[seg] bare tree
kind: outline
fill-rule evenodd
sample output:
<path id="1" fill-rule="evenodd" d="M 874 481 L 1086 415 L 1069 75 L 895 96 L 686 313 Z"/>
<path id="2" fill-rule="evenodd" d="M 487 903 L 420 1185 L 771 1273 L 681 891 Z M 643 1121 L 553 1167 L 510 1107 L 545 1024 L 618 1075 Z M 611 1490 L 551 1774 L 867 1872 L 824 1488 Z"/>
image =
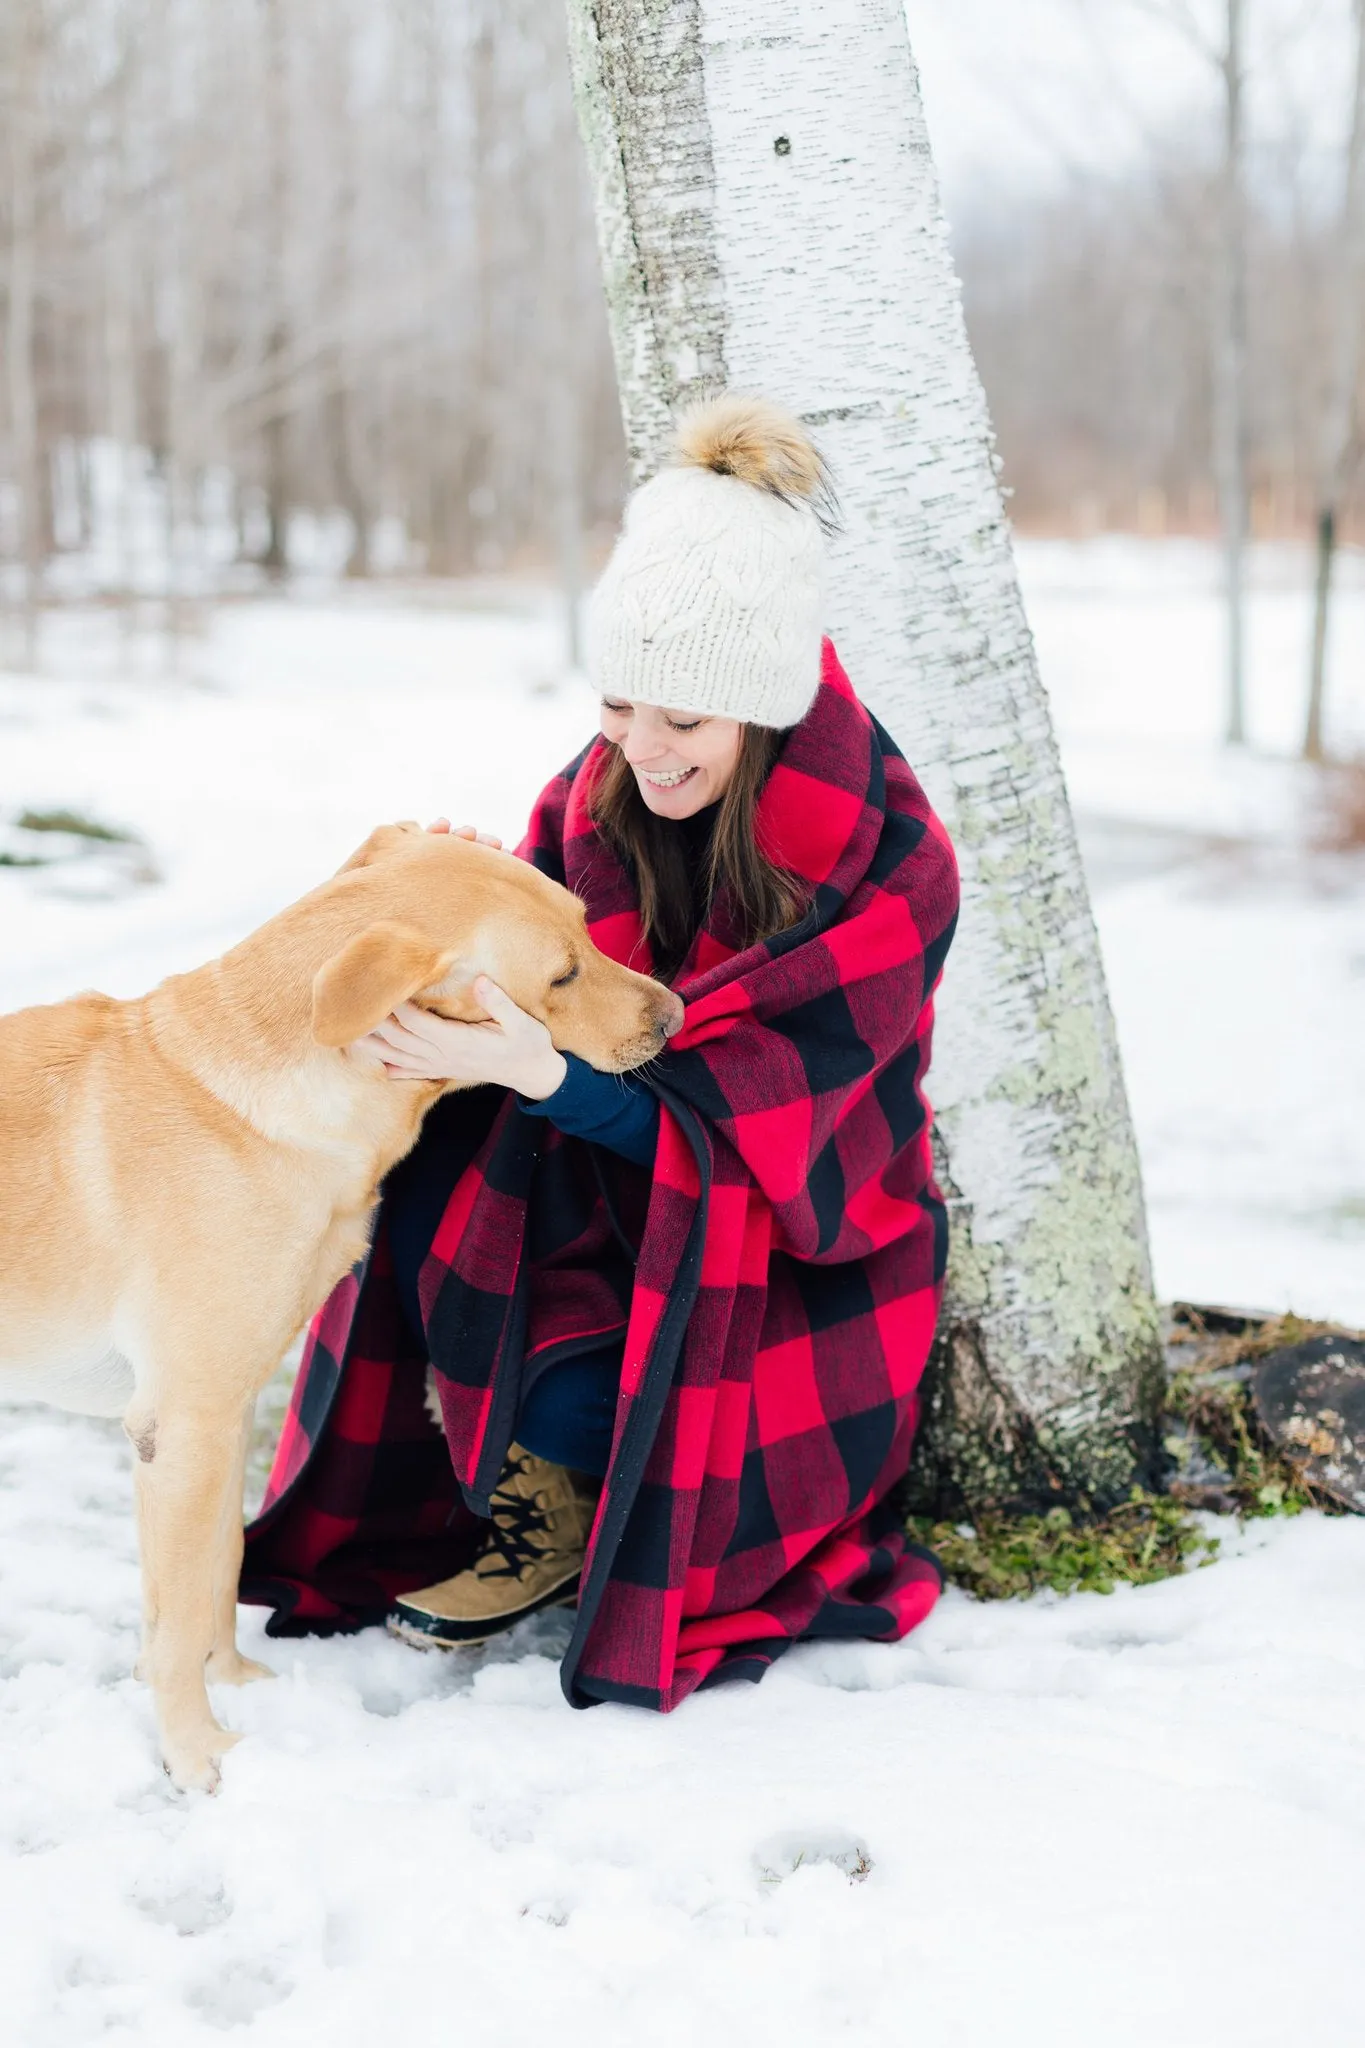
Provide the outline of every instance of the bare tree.
<path id="1" fill-rule="evenodd" d="M 290 156 L 292 140 L 288 42 L 285 24 L 285 0 L 261 0 L 263 28 L 263 100 L 267 110 L 264 133 L 268 164 L 264 290 L 270 315 L 265 357 L 277 380 L 290 352 L 289 294 L 290 290 L 289 243 L 291 200 Z M 276 577 L 287 567 L 287 523 L 290 497 L 288 469 L 288 408 L 281 395 L 263 419 L 268 537 L 262 564 Z"/>
<path id="2" fill-rule="evenodd" d="M 544 281 L 545 303 L 550 316 L 539 323 L 544 359 L 539 382 L 550 398 L 547 422 L 548 486 L 556 507 L 557 550 L 564 619 L 564 653 L 571 669 L 582 667 L 581 611 L 585 579 L 582 478 L 585 461 L 583 403 L 585 385 L 584 338 L 592 333 L 589 307 L 599 292 L 596 280 L 582 260 L 582 250 L 558 232 L 553 210 L 542 206 L 537 223 L 538 266 Z M 573 108 L 555 89 L 556 77 L 543 78 L 537 94 L 542 120 L 553 128 L 555 157 L 567 163 L 576 163 L 579 155 Z M 545 52 L 557 71 L 567 63 L 567 49 L 558 38 Z"/>
<path id="3" fill-rule="evenodd" d="M 115 465 L 113 527 L 118 582 L 127 593 L 134 585 L 133 463 L 139 437 L 136 347 L 136 265 L 131 204 L 129 142 L 135 20 L 131 8 L 113 24 L 114 68 L 110 83 L 110 116 L 104 154 L 103 207 L 106 224 L 101 243 L 103 260 L 102 301 L 99 335 L 102 346 L 104 373 L 101 410 Z"/>
<path id="4" fill-rule="evenodd" d="M 1317 556 L 1307 715 L 1303 748 L 1304 758 L 1319 763 L 1324 757 L 1324 699 L 1332 576 L 1340 510 L 1356 454 L 1357 406 L 1365 341 L 1365 0 L 1354 0 L 1355 56 L 1351 118 L 1335 249 L 1327 396 L 1324 406 L 1317 476 Z"/>
<path id="5" fill-rule="evenodd" d="M 1245 549 L 1247 534 L 1246 433 L 1247 311 L 1244 96 L 1245 92 L 1244 0 L 1226 0 L 1225 39 L 1219 60 L 1224 100 L 1224 146 L 1221 182 L 1219 257 L 1219 319 L 1216 346 L 1215 411 L 1215 462 L 1225 562 L 1227 692 L 1226 738 L 1231 745 L 1245 741 Z"/>
<path id="6" fill-rule="evenodd" d="M 9 218 L 6 275 L 6 343 L 8 420 L 20 539 L 22 659 L 30 666 L 35 658 L 44 549 L 35 343 L 38 276 L 37 165 L 40 77 L 43 54 L 43 20 L 39 0 L 12 0 L 8 12 L 8 126 Z"/>
<path id="7" fill-rule="evenodd" d="M 344 331 L 335 338 L 320 426 L 334 496 L 349 520 L 353 537 L 344 568 L 349 577 L 365 577 L 370 571 L 373 507 L 364 482 L 365 459 L 356 392 L 362 374 L 350 332 Z M 332 217 L 325 230 L 326 296 L 333 306 L 351 305 L 360 289 L 356 272 L 359 211 L 359 168 L 354 147 L 343 146 L 332 163 Z M 339 24 L 333 8 L 318 39 L 313 64 L 321 115 L 333 135 L 346 137 L 351 123 L 353 27 L 348 10 Z"/>
<path id="8" fill-rule="evenodd" d="M 597 201 L 599 236 L 629 449 L 637 476 L 659 462 L 676 402 L 720 379 L 787 400 L 817 432 L 835 467 L 848 525 L 833 565 L 833 629 L 856 682 L 905 747 L 955 831 L 964 876 L 964 917 L 942 1006 L 936 1092 L 955 1227 L 941 1360 L 926 1416 L 919 1471 L 936 1503 L 1116 1498 L 1147 1468 L 1161 1373 L 1137 1160 L 1093 924 L 996 481 L 989 421 L 964 330 L 900 0 L 855 0 L 828 19 L 809 9 L 776 18 L 760 0 L 728 0 L 702 18 L 694 0 L 568 0 L 578 105 Z"/>

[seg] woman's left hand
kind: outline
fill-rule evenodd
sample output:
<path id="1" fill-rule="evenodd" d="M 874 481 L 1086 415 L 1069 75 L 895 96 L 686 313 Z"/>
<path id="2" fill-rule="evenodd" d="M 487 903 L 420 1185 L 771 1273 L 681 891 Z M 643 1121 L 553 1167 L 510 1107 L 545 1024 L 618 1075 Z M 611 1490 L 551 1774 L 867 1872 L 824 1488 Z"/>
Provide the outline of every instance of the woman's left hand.
<path id="1" fill-rule="evenodd" d="M 556 1050 L 545 1026 L 516 1005 L 497 984 L 481 976 L 474 982 L 474 997 L 490 1013 L 488 1022 L 468 1023 L 444 1019 L 405 1002 L 359 1044 L 382 1063 L 389 1076 L 407 1080 L 454 1081 L 467 1085 L 489 1083 L 509 1088 L 530 1099 L 542 1100 L 559 1088 L 567 1070 L 563 1055 Z"/>

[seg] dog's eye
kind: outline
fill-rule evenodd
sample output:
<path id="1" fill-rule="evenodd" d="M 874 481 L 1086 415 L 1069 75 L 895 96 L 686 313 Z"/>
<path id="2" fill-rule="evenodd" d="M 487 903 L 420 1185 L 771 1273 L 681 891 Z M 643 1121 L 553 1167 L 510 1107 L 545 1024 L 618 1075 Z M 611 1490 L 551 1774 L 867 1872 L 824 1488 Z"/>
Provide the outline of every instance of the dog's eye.
<path id="1" fill-rule="evenodd" d="M 554 979 L 550 985 L 554 988 L 562 988 L 568 986 L 577 979 L 580 970 L 579 964 L 575 963 L 562 975 Z"/>

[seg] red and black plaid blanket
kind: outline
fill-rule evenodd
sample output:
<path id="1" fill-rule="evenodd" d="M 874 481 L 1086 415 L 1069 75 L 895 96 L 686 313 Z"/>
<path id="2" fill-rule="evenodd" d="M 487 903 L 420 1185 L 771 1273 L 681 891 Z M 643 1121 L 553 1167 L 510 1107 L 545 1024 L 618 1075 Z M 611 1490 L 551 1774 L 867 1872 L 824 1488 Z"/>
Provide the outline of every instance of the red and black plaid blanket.
<path id="1" fill-rule="evenodd" d="M 957 868 L 946 835 L 904 759 L 857 699 L 828 643 L 816 705 L 787 739 L 758 804 L 759 843 L 812 886 L 808 916 L 775 938 L 741 951 L 719 900 L 677 981 L 687 1021 L 647 1076 L 662 1105 L 653 1178 L 547 1128 L 491 1089 L 444 1098 L 422 1138 L 461 1147 L 466 1159 L 420 1278 L 445 1428 L 441 1434 L 423 1410 L 424 1361 L 402 1319 L 387 1262 L 382 1208 L 368 1264 L 340 1285 L 316 1318 L 260 1518 L 248 1532 L 242 1598 L 274 1607 L 272 1634 L 355 1626 L 379 1619 L 394 1593 L 438 1579 L 467 1561 L 512 1434 L 525 1376 L 538 1361 L 614 1327 L 624 1329 L 624 1361 L 612 1459 L 594 1528 L 562 1680 L 574 1704 L 616 1698 L 666 1710 L 717 1676 L 758 1676 L 795 1639 L 826 1636 L 899 1638 L 930 1611 L 941 1585 L 933 1559 L 909 1546 L 884 1497 L 906 1470 L 946 1259 L 946 1216 L 932 1179 L 924 1077 L 931 1047 L 932 999 L 958 912 Z M 584 899 L 594 941 L 612 957 L 649 970 L 632 880 L 587 815 L 599 741 L 544 791 L 520 852 Z"/>

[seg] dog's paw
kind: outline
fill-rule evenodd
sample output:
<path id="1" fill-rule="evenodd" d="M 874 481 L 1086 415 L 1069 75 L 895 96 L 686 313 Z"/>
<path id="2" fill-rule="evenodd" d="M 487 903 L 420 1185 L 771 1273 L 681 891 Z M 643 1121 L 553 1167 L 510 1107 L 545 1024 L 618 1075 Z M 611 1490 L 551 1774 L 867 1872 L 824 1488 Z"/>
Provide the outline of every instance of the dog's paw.
<path id="1" fill-rule="evenodd" d="M 243 1655 L 234 1648 L 230 1651 L 213 1653 L 207 1661 L 206 1674 L 209 1683 L 232 1685 L 242 1685 L 275 1677 L 274 1672 L 267 1666 Z"/>
<path id="2" fill-rule="evenodd" d="M 162 1749 L 163 1765 L 176 1790 L 216 1793 L 221 1783 L 221 1757 L 242 1738 L 238 1733 L 216 1727 L 202 1739 L 177 1743 L 165 1742 Z"/>

